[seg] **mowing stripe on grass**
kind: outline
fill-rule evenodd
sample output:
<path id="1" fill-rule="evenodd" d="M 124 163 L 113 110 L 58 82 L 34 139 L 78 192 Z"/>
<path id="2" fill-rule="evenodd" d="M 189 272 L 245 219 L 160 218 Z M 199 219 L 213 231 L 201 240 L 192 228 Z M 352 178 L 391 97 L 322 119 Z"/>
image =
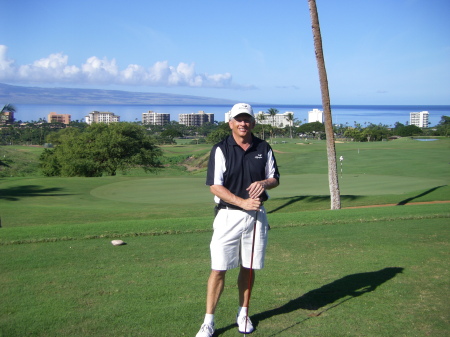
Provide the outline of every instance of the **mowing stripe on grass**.
<path id="1" fill-rule="evenodd" d="M 30 227 L 14 227 L 1 229 L 0 245 L 39 243 L 63 241 L 101 239 L 109 238 L 113 239 L 143 236 L 156 236 L 190 234 L 212 232 L 212 217 L 198 217 L 196 218 L 164 219 L 154 220 L 150 224 L 148 220 L 134 220 L 114 222 L 104 222 L 92 224 L 36 226 Z M 310 211 L 290 213 L 275 213 L 269 215 L 269 221 L 273 229 L 291 227 L 333 225 L 344 225 L 358 223 L 393 222 L 407 220 L 416 220 L 450 218 L 450 212 L 446 204 L 427 204 L 425 205 L 414 205 L 391 208 L 388 214 L 380 207 L 372 208 L 317 211 Z"/>

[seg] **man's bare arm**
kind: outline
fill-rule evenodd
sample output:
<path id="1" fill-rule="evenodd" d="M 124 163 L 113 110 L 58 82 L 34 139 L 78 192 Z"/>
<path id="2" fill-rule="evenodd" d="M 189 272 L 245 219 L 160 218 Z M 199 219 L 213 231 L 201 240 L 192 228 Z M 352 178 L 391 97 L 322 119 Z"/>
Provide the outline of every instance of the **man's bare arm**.
<path id="1" fill-rule="evenodd" d="M 221 185 L 211 185 L 210 188 L 211 193 L 218 197 L 225 202 L 242 208 L 246 210 L 255 210 L 255 211 L 259 209 L 261 205 L 261 201 L 258 199 L 251 199 L 253 198 L 244 199 L 237 196 L 232 193 L 225 187 Z"/>
<path id="2" fill-rule="evenodd" d="M 210 188 L 211 193 L 215 195 L 225 202 L 231 204 L 235 205 L 242 208 L 246 210 L 258 210 L 261 206 L 262 203 L 259 197 L 265 190 L 271 189 L 276 187 L 280 184 L 276 178 L 270 178 L 265 180 L 253 182 L 247 189 L 249 193 L 249 199 L 244 199 L 239 197 L 230 192 L 227 188 L 221 185 L 211 185 Z"/>

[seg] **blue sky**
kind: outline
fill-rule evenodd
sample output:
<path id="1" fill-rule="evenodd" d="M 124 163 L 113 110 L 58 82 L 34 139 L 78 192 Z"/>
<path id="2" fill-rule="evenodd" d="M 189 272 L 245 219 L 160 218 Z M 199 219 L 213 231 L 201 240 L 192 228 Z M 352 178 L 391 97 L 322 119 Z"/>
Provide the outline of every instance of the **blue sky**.
<path id="1" fill-rule="evenodd" d="M 321 102 L 317 67 L 313 46 L 308 0 L 229 0 L 225 1 L 203 0 L 126 1 L 84 0 L 0 0 L 1 23 L 0 28 L 0 82 L 15 85 L 114 89 L 145 92 L 159 92 L 223 98 L 239 101 L 284 104 L 316 104 Z M 450 0 L 317 0 L 332 104 L 410 104 L 449 105 L 450 99 Z"/>

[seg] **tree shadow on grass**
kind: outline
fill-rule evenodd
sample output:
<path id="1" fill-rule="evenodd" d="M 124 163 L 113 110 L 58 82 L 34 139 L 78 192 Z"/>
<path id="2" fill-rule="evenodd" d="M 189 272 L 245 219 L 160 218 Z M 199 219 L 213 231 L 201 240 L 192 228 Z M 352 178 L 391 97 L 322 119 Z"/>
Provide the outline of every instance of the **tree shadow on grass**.
<path id="1" fill-rule="evenodd" d="M 279 315 L 287 314 L 299 310 L 308 310 L 313 311 L 306 317 L 277 333 L 275 335 L 288 330 L 293 327 L 313 317 L 316 317 L 350 300 L 358 297 L 364 294 L 375 291 L 377 287 L 390 280 L 398 274 L 403 272 L 404 268 L 398 267 L 389 267 L 377 271 L 360 273 L 349 275 L 306 293 L 297 298 L 292 300 L 281 306 L 273 309 L 250 316 L 255 327 L 262 321 L 273 317 Z M 230 325 L 217 330 L 215 336 L 217 336 L 237 326 Z"/>
<path id="2" fill-rule="evenodd" d="M 9 165 L 4 161 L 0 160 L 0 166 L 3 166 L 8 168 L 11 166 Z"/>
<path id="3" fill-rule="evenodd" d="M 440 185 L 442 186 L 437 186 L 426 191 L 416 196 L 408 198 L 399 202 L 397 205 L 398 206 L 405 205 L 410 202 L 414 200 L 415 199 L 419 198 L 431 193 L 440 188 L 447 186 L 448 185 Z"/>
<path id="4" fill-rule="evenodd" d="M 282 200 L 286 201 L 283 204 L 268 212 L 267 213 L 269 214 L 274 213 L 281 210 L 282 209 L 301 201 L 313 203 L 314 202 L 321 202 L 326 201 L 330 202 L 330 196 L 328 195 L 320 195 L 316 196 L 296 196 L 281 198 L 277 198 L 277 200 Z M 353 201 L 359 198 L 361 198 L 361 196 L 351 195 L 341 195 L 340 197 L 342 202 L 344 200 Z"/>
<path id="5" fill-rule="evenodd" d="M 64 190 L 61 188 L 44 188 L 40 186 L 36 185 L 26 185 L 22 186 L 13 187 L 6 189 L 0 189 L 0 200 L 17 201 L 25 197 L 51 196 L 55 196 L 70 195 L 68 194 L 55 193 Z"/>

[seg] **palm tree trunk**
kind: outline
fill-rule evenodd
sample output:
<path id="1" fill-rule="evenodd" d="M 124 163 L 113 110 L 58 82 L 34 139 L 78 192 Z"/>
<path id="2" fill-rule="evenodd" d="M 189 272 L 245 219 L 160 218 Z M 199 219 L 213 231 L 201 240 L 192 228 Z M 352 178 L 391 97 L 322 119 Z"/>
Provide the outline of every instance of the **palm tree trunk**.
<path id="1" fill-rule="evenodd" d="M 318 67 L 324 114 L 325 122 L 325 129 L 327 142 L 328 173 L 331 202 L 331 209 L 340 209 L 341 207 L 337 168 L 336 161 L 336 156 L 334 134 L 332 124 L 332 119 L 329 93 L 327 77 L 324 58 L 323 54 L 321 34 L 317 9 L 315 0 L 308 0 L 310 11 L 314 44 L 317 63 Z"/>

